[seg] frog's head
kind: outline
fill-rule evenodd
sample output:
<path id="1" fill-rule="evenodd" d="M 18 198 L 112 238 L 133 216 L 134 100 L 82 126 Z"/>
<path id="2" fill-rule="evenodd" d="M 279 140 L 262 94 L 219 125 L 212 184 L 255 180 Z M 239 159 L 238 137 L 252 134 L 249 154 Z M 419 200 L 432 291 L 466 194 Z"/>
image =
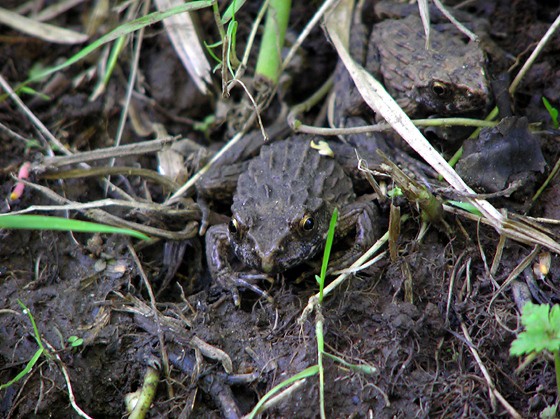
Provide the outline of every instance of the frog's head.
<path id="1" fill-rule="evenodd" d="M 420 93 L 416 99 L 418 112 L 424 114 L 431 115 L 446 116 L 466 114 L 483 110 L 487 107 L 489 94 L 486 85 L 473 83 L 471 84 L 456 83 L 445 80 L 434 79 L 425 88 L 419 89 Z"/>
<path id="2" fill-rule="evenodd" d="M 484 61 L 483 53 L 477 48 L 466 48 L 460 58 L 453 56 L 441 56 L 437 66 L 423 77 L 423 83 L 418 84 L 418 89 L 413 98 L 416 102 L 416 106 L 420 113 L 427 114 L 436 114 L 440 116 L 467 114 L 485 109 L 488 105 L 490 96 L 488 79 L 483 65 Z"/>
<path id="3" fill-rule="evenodd" d="M 240 261 L 253 268 L 271 274 L 279 273 L 296 266 L 315 256 L 322 247 L 325 240 L 331 215 L 321 200 L 317 199 L 315 205 L 289 205 L 285 202 L 271 199 L 257 202 L 254 198 L 250 198 L 241 203 L 235 201 L 232 210 L 233 214 L 228 226 L 229 239 L 235 254 Z M 306 204 L 311 203 L 308 199 Z"/>

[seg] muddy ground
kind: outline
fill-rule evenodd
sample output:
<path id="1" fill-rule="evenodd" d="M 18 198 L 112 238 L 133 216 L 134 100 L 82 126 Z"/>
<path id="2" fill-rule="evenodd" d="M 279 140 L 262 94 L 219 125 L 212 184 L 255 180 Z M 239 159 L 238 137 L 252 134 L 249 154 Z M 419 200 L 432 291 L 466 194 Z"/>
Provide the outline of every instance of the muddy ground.
<path id="1" fill-rule="evenodd" d="M 309 298 L 318 291 L 313 278 L 296 284 L 292 275 L 279 275 L 273 285 L 262 284 L 274 299 L 273 303 L 243 290 L 241 307 L 235 307 L 229 294 L 212 282 L 206 267 L 203 238 L 195 234 L 200 216 L 191 197 L 176 208 L 189 209 L 181 219 L 138 208 L 108 207 L 102 209 L 124 219 L 175 232 L 186 228 L 188 240 L 156 240 L 148 244 L 122 236 L 48 231 L 2 230 L 0 245 L 0 385 L 15 377 L 38 350 L 31 323 L 18 304 L 18 299 L 30 309 L 47 351 L 29 373 L 0 393 L 0 418 L 78 417 L 70 401 L 68 382 L 76 404 L 92 418 L 118 418 L 126 415 L 124 396 L 139 389 L 150 366 L 161 367 L 158 390 L 148 412 L 149 417 L 235 417 L 248 413 L 268 391 L 286 379 L 316 364 L 315 313 L 300 321 Z M 323 304 L 325 350 L 354 365 L 375 367 L 367 373 L 325 357 L 326 417 L 535 417 L 556 399 L 554 366 L 550 358 L 541 357 L 516 374 L 520 361 L 509 356 L 510 344 L 520 330 L 520 312 L 513 289 L 529 290 L 534 302 L 555 303 L 559 300 L 560 259 L 553 252 L 507 239 L 502 247 L 495 229 L 453 214 L 444 216 L 449 228 L 432 225 L 421 240 L 417 239 L 422 223 L 416 207 L 402 199 L 396 203 L 409 218 L 401 227 L 395 259 L 388 256 L 344 282 Z M 228 101 L 221 99 L 218 74 L 208 96 L 200 94 L 176 57 L 161 24 L 146 28 L 129 119 L 123 131 L 123 145 L 155 139 L 154 123 L 171 135 L 179 135 L 214 151 L 229 138 L 224 105 L 230 108 L 244 96 L 239 88 Z M 49 96 L 21 94 L 23 101 L 56 138 L 74 153 L 113 146 L 130 72 L 132 47 L 128 42 L 107 87 L 95 101 L 88 100 L 100 76 L 96 66 L 103 60 L 99 51 L 33 87 Z M 542 53 L 514 96 L 514 114 L 541 124 L 538 140 L 547 163 L 545 172 L 534 174 L 534 182 L 509 198 L 500 197 L 490 202 L 521 214 L 558 219 L 559 185 L 554 181 L 534 204 L 530 198 L 560 157 L 559 138 L 540 99 L 545 95 L 553 105 L 560 106 L 560 37 L 556 34 Z M 522 64 L 560 12 L 558 1 L 471 2 L 467 9 L 491 21 L 491 36 L 510 60 L 506 65 L 489 63 L 492 76 L 497 78 L 518 60 Z M 20 199 L 8 201 L 14 182 L 12 176 L 25 161 L 36 162 L 48 154 L 45 140 L 13 100 L 0 102 L 1 144 L 2 212 L 21 210 L 30 206 L 60 204 L 41 191 L 27 187 Z M 1 74 L 13 87 L 24 80 L 34 65 L 50 66 L 78 51 L 80 47 L 51 44 L 1 26 L 0 38 Z M 317 89 L 333 71 L 338 57 L 319 28 L 307 40 L 289 84 L 264 117 L 269 123 L 278 103 L 293 105 Z M 312 375 L 263 414 L 268 417 L 317 417 L 319 413 L 319 380 Z M 53 180 L 34 172 L 29 179 L 74 202 L 90 202 L 104 198 L 105 187 L 97 177 Z M 137 200 L 163 202 L 168 191 L 140 176 L 113 176 L 113 183 Z M 93 10 L 93 2 L 85 2 L 55 17 L 52 24 L 84 32 Z M 288 38 L 293 40 L 314 13 L 318 4 L 294 4 Z M 238 15 L 240 41 L 246 38 L 260 5 L 250 1 Z M 154 153 L 118 159 L 117 165 L 156 169 L 158 164 Z M 92 40 L 126 19 L 113 9 L 93 30 Z M 198 14 L 206 42 L 218 40 L 211 12 L 204 10 Z M 501 288 L 514 269 L 529 255 L 535 256 L 515 282 Z M 537 277 L 531 267 L 550 256 L 550 273 Z M 183 177 L 189 177 L 206 158 L 189 157 Z M 53 215 L 90 220 L 88 211 L 57 212 Z M 218 117 L 203 130 L 195 124 L 212 114 Z M 83 344 L 73 349 L 67 341 L 72 336 L 83 338 Z M 320 113 L 320 105 L 304 117 L 311 124 Z M 386 228 L 388 209 L 382 205 L 380 223 Z M 545 224 L 553 238 L 558 238 L 554 225 Z M 109 197 L 123 199 L 117 190 L 109 189 Z M 46 5 L 37 2 L 29 15 Z M 91 164 L 106 168 L 106 159 Z M 514 76 L 520 65 L 508 71 Z"/>

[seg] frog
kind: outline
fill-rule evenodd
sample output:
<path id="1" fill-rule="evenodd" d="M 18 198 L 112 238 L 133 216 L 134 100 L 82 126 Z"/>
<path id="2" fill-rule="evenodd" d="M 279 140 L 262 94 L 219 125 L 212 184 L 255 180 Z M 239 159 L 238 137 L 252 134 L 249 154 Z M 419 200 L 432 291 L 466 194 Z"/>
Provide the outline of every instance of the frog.
<path id="1" fill-rule="evenodd" d="M 378 211 L 373 201 L 359 200 L 354 191 L 351 177 L 336 159 L 322 154 L 310 146 L 324 138 L 308 135 L 294 135 L 287 138 L 264 145 L 257 156 L 242 164 L 243 170 L 238 177 L 229 221 L 208 227 L 205 238 L 207 262 L 211 276 L 220 286 L 230 292 L 237 307 L 240 303 L 239 288 L 249 289 L 262 296 L 270 299 L 269 295 L 258 286 L 258 282 L 302 265 L 311 264 L 323 249 L 331 217 L 336 207 L 339 212 L 334 242 L 351 241 L 350 247 L 332 256 L 330 266 L 346 267 L 357 259 L 361 253 L 375 241 L 377 229 Z"/>
<path id="2" fill-rule="evenodd" d="M 409 12 L 403 19 L 386 19 L 374 24 L 368 37 L 359 16 L 354 18 L 358 23 L 355 28 L 363 27 L 352 31 L 350 50 L 353 57 L 381 82 L 410 118 L 423 118 L 431 116 L 447 117 L 460 115 L 471 116 L 476 115 L 487 109 L 491 101 L 490 85 L 485 65 L 486 61 L 485 53 L 477 42 L 466 42 L 464 35 L 447 25 L 443 28 L 431 25 L 430 46 L 426 49 L 426 40 L 422 22 L 417 14 Z M 359 94 L 344 70 L 336 87 L 337 105 L 342 108 L 338 112 L 344 115 L 363 113 L 362 107 L 355 103 Z"/>
<path id="3" fill-rule="evenodd" d="M 445 116 L 466 114 L 487 108 L 489 100 L 489 84 L 484 65 L 485 59 L 483 51 L 474 42 L 466 43 L 457 35 L 452 32 L 444 33 L 432 29 L 430 39 L 430 48 L 426 50 L 424 30 L 419 16 L 410 15 L 403 19 L 395 20 L 386 20 L 375 25 L 369 40 L 366 67 L 371 73 L 380 75 L 385 87 L 409 116 L 418 117 L 433 115 Z"/>

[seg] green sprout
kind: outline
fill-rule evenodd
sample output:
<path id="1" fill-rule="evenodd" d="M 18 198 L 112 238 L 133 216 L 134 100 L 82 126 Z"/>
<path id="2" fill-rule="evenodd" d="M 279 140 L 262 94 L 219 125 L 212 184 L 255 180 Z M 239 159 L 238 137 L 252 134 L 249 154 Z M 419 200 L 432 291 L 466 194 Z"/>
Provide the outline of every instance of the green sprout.
<path id="1" fill-rule="evenodd" d="M 202 133 L 203 133 L 206 138 L 209 138 L 210 134 L 210 130 L 212 126 L 216 123 L 216 116 L 214 115 L 208 115 L 201 121 L 197 122 L 193 125 L 193 129 Z"/>
<path id="2" fill-rule="evenodd" d="M 33 138 L 31 139 L 26 139 L 25 142 L 25 153 L 27 153 L 33 150 L 36 150 L 41 149 L 42 146 L 40 142 L 37 140 Z"/>
<path id="3" fill-rule="evenodd" d="M 517 356 L 538 354 L 545 351 L 552 353 L 554 359 L 556 376 L 557 392 L 558 397 L 560 394 L 560 305 L 555 305 L 551 308 L 549 305 L 545 304 L 538 305 L 528 302 L 523 307 L 521 319 L 522 324 L 525 328 L 512 343 L 510 349 L 510 356 Z"/>
<path id="4" fill-rule="evenodd" d="M 338 217 L 338 210 L 339 209 L 335 208 L 330 221 L 329 228 L 327 235 L 323 257 L 320 275 L 316 275 L 315 277 L 319 285 L 320 291 L 319 303 L 322 303 L 323 299 L 323 293 L 324 287 L 330 255 L 334 238 L 334 234 Z"/>
<path id="5" fill-rule="evenodd" d="M 559 124 L 558 120 L 559 112 L 557 108 L 553 107 L 549 101 L 543 95 L 542 100 L 544 105 L 548 112 L 551 117 L 553 124 L 554 128 L 557 129 L 559 128 Z"/>
<path id="6" fill-rule="evenodd" d="M 16 375 L 13 379 L 6 383 L 0 385 L 0 390 L 8 388 L 12 385 L 20 380 L 31 371 L 38 361 L 42 354 L 48 355 L 44 347 L 37 326 L 33 317 L 30 311 L 20 299 L 16 300 L 22 309 L 23 313 L 28 315 L 33 329 L 35 339 L 39 347 L 35 353 L 28 362 L 22 371 Z"/>
<path id="7" fill-rule="evenodd" d="M 325 353 L 324 348 L 324 338 L 323 317 L 320 309 L 323 299 L 323 292 L 332 245 L 338 216 L 338 209 L 335 208 L 331 217 L 325 245 L 320 275 L 315 277 L 319 285 L 319 306 L 316 323 L 317 354 L 318 360 L 319 385 L 320 403 L 320 417 L 325 418 L 324 380 L 323 354 Z"/>
<path id="8" fill-rule="evenodd" d="M 300 372 L 289 378 L 283 381 L 274 387 L 266 394 L 261 398 L 257 404 L 247 416 L 250 419 L 255 418 L 258 414 L 262 413 L 264 405 L 268 401 L 276 394 L 281 390 L 286 387 L 299 381 L 309 377 L 317 374 L 318 370 L 318 365 L 313 365 Z"/>
<path id="9" fill-rule="evenodd" d="M 83 338 L 79 338 L 78 336 L 72 335 L 74 336 L 70 336 L 67 340 L 70 345 L 72 348 L 76 348 L 82 346 L 84 342 Z"/>
<path id="10" fill-rule="evenodd" d="M 400 187 L 396 186 L 389 190 L 387 194 L 390 198 L 394 198 L 403 196 L 404 195 L 402 190 Z"/>
<path id="11" fill-rule="evenodd" d="M 220 20 L 219 25 L 221 40 L 213 44 L 209 44 L 204 41 L 204 45 L 209 55 L 219 64 L 214 68 L 214 72 L 223 64 L 221 59 L 213 52 L 213 49 L 223 45 L 225 41 L 227 46 L 226 57 L 226 64 L 229 71 L 232 76 L 234 75 L 234 69 L 238 67 L 239 61 L 236 55 L 236 42 L 238 23 L 235 18 L 235 14 L 244 3 L 246 1 L 238 1 L 234 0 L 230 5 Z M 228 25 L 225 34 L 222 28 L 222 25 Z M 217 14 L 217 4 L 214 5 Z"/>

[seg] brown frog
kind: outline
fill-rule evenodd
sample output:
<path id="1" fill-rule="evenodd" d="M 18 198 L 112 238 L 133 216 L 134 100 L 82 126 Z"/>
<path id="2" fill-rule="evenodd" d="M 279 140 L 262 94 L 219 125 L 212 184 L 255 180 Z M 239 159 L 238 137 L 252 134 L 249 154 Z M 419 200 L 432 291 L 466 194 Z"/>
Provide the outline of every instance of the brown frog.
<path id="1" fill-rule="evenodd" d="M 370 73 L 383 82 L 388 91 L 410 117 L 426 117 L 432 115 L 447 116 L 471 113 L 483 110 L 489 105 L 489 84 L 485 68 L 485 56 L 479 45 L 473 42 L 467 42 L 459 32 L 447 24 L 443 32 L 432 24 L 430 48 L 426 50 L 424 29 L 420 17 L 412 13 L 402 19 L 387 19 L 374 25 L 367 43 L 363 45 L 363 36 L 352 35 L 351 51 L 357 60 L 362 62 Z M 341 95 L 341 100 L 336 100 L 342 108 L 342 113 L 351 114 L 356 107 L 355 99 L 357 92 L 348 93 L 348 87 L 342 82 L 337 88 L 337 96 Z"/>
<path id="2" fill-rule="evenodd" d="M 348 237 L 353 230 L 353 245 L 350 249 L 331 258 L 331 266 L 344 267 L 355 260 L 363 250 L 372 244 L 375 238 L 375 218 L 378 212 L 372 202 L 361 202 L 356 199 L 351 179 L 335 159 L 320 154 L 317 150 L 310 147 L 311 141 L 318 142 L 321 138 L 309 136 L 294 136 L 287 139 L 263 146 L 259 155 L 251 160 L 245 170 L 239 177 L 231 208 L 232 216 L 228 224 L 221 224 L 210 227 L 206 234 L 206 246 L 207 260 L 212 277 L 222 286 L 232 292 L 235 304 L 239 304 L 238 287 L 249 288 L 262 295 L 267 295 L 253 282 L 311 261 L 323 248 L 331 217 L 335 207 L 340 210 L 335 240 Z M 240 264 L 244 267 L 238 270 Z"/>
<path id="3" fill-rule="evenodd" d="M 410 15 L 404 19 L 383 21 L 374 26 L 368 45 L 367 68 L 374 74 L 380 75 L 385 87 L 409 116 L 425 116 L 433 114 L 444 116 L 462 114 L 484 109 L 489 101 L 488 81 L 484 65 L 485 59 L 483 52 L 476 43 L 467 43 L 458 35 L 451 31 L 444 33 L 432 29 L 430 39 L 430 49 L 425 49 L 425 36 L 421 20 L 418 16 Z"/>

